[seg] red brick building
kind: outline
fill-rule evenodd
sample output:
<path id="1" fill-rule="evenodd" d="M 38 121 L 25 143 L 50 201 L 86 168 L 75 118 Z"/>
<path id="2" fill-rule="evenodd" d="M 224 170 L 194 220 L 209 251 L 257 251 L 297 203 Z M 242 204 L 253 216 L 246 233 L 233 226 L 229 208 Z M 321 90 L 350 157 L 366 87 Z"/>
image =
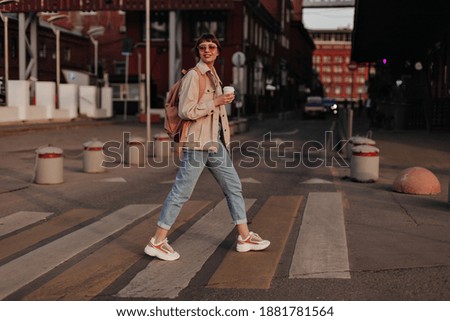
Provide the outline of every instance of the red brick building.
<path id="1" fill-rule="evenodd" d="M 323 87 L 325 96 L 339 100 L 357 101 L 360 99 L 364 100 L 367 99 L 367 91 L 366 84 L 369 77 L 369 69 L 366 64 L 355 64 L 351 62 L 351 44 L 352 31 L 349 29 L 340 29 L 338 30 L 310 30 L 310 34 L 315 44 L 316 48 L 313 58 L 313 65 L 318 74 Z"/>
<path id="2" fill-rule="evenodd" d="M 182 68 L 189 68 L 196 63 L 191 49 L 195 39 L 205 32 L 214 33 L 221 41 L 224 50 L 215 65 L 224 84 L 236 83 L 238 76 L 231 59 L 236 52 L 243 52 L 246 58 L 240 92 L 244 94 L 245 114 L 293 109 L 297 104 L 298 95 L 311 85 L 311 67 L 314 45 L 300 20 L 302 0 L 221 0 L 211 1 L 199 0 L 177 1 L 160 0 L 151 2 L 151 73 L 154 92 L 163 99 L 171 84 L 178 78 Z M 86 33 L 92 28 L 103 26 L 103 34 L 97 35 L 99 55 L 99 74 L 108 73 L 115 88 L 120 90 L 125 79 L 125 62 L 124 49 L 130 53 L 128 70 L 131 92 L 126 98 L 115 90 L 115 100 L 142 98 L 136 92 L 136 84 L 142 80 L 145 72 L 145 0 L 124 1 L 114 0 L 106 2 L 102 0 L 37 2 L 29 0 L 22 0 L 19 5 L 9 5 L 7 10 L 29 14 L 33 11 L 50 11 L 49 15 L 43 15 L 41 20 L 45 20 L 53 14 L 66 14 L 68 18 L 54 23 L 65 27 L 71 32 L 63 32 L 61 38 L 61 68 L 76 69 L 93 72 L 94 47 Z M 40 80 L 53 80 L 54 68 L 53 58 L 55 51 L 51 29 L 40 26 L 38 38 L 38 72 Z M 11 56 L 10 79 L 17 79 L 18 62 Z M 283 97 L 281 106 L 270 104 L 274 96 Z M 275 85 L 275 92 L 265 90 L 268 83 Z M 10 39 L 17 37 L 17 31 L 11 28 Z M 130 39 L 129 46 L 124 46 L 125 39 Z M 163 107 L 160 99 L 157 107 Z"/>

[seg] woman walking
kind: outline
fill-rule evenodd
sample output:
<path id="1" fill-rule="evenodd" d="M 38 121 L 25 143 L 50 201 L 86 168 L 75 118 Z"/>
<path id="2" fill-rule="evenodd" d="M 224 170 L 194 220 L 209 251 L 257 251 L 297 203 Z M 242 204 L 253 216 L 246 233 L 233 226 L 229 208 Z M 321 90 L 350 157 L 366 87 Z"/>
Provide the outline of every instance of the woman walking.
<path id="1" fill-rule="evenodd" d="M 190 197 L 201 173 L 205 167 L 209 169 L 220 186 L 225 195 L 230 212 L 238 233 L 236 251 L 241 252 L 265 250 L 271 243 L 267 240 L 263 240 L 258 234 L 249 231 L 241 183 L 237 173 L 230 158 L 227 147 L 230 141 L 230 136 L 227 115 L 224 105 L 232 102 L 235 98 L 234 93 L 223 94 L 220 80 L 214 67 L 214 63 L 221 52 L 221 45 L 215 36 L 211 34 L 204 34 L 196 42 L 194 48 L 195 56 L 200 59 L 195 69 L 190 70 L 184 77 L 179 96 L 179 116 L 187 122 L 180 141 L 183 145 L 181 165 L 177 173 L 175 182 L 163 205 L 154 235 L 145 248 L 145 253 L 153 257 L 168 261 L 177 260 L 180 256 L 168 243 L 167 238 L 168 232 L 178 216 L 182 206 Z M 200 88 L 204 89 L 203 94 L 198 93 Z M 201 81 L 205 82 L 200 85 Z"/>

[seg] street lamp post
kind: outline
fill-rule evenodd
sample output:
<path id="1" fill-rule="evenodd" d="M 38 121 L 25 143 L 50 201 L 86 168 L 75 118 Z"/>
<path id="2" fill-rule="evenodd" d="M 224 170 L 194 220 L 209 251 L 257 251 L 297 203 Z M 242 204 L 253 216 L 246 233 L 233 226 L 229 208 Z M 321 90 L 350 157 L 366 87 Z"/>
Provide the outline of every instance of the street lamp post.
<path id="1" fill-rule="evenodd" d="M 56 37 L 56 99 L 57 97 L 56 101 L 57 109 L 59 105 L 59 94 L 60 76 L 61 72 L 60 69 L 61 65 L 60 58 L 60 30 L 55 27 L 54 22 L 64 19 L 68 19 L 67 15 L 66 15 L 61 14 L 50 17 L 47 21 L 51 26 L 54 33 Z"/>
<path id="2" fill-rule="evenodd" d="M 91 27 L 88 31 L 87 33 L 91 41 L 94 46 L 94 74 L 97 78 L 98 76 L 98 40 L 94 38 L 96 36 L 103 35 L 105 30 L 106 29 L 102 26 L 97 26 L 99 27 Z M 100 103 L 100 95 L 97 94 L 96 100 L 96 104 L 99 105 Z"/>
<path id="3" fill-rule="evenodd" d="M 142 114 L 145 114 L 145 108 L 147 108 L 142 105 L 142 101 L 144 102 L 144 106 L 145 104 L 145 98 L 142 100 L 141 85 L 142 85 L 142 55 L 140 51 L 138 49 L 137 53 L 138 57 L 138 74 L 139 94 L 139 109 Z M 146 43 L 142 42 L 139 42 L 134 45 L 134 49 L 147 46 L 146 45 Z"/>
<path id="4" fill-rule="evenodd" d="M 8 16 L 3 15 L 1 11 L 0 12 L 0 17 L 4 24 L 4 48 L 5 74 L 4 85 L 5 87 L 6 105 L 8 105 L 8 98 L 7 87 L 9 79 L 9 46 L 8 39 L 9 33 L 8 35 L 9 23 L 8 24 L 9 19 Z M 12 3 L 19 3 L 19 0 L 1 0 L 0 2 L 0 6 Z"/>
<path id="5" fill-rule="evenodd" d="M 89 29 L 88 32 L 87 32 L 93 45 L 94 45 L 94 75 L 97 76 L 98 76 L 98 40 L 95 39 L 94 36 L 101 35 L 103 35 L 105 28 L 102 26 L 98 26 L 100 27 L 94 27 Z"/>
<path id="6" fill-rule="evenodd" d="M 147 129 L 147 142 L 149 142 L 151 137 L 150 114 L 151 91 L 150 86 L 151 73 L 150 66 L 150 43 L 151 39 L 150 28 L 150 0 L 146 0 L 146 90 L 147 102 L 146 111 L 147 117 L 146 121 Z"/>
<path id="7" fill-rule="evenodd" d="M 350 107 L 347 111 L 347 139 L 351 138 L 353 134 L 353 107 L 354 103 L 353 99 L 354 91 L 354 72 L 357 68 L 357 64 L 354 62 L 350 62 L 347 67 L 351 72 L 351 92 Z M 347 144 L 348 148 L 347 152 L 347 156 L 350 157 L 351 153 L 350 146 L 351 145 Z"/>

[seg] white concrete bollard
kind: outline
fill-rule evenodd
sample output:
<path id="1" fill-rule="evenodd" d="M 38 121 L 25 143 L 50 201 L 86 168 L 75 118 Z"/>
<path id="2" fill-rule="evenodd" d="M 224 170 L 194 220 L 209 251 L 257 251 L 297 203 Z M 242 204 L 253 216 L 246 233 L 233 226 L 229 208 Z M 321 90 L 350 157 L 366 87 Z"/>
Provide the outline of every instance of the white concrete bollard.
<path id="1" fill-rule="evenodd" d="M 351 165 L 351 179 L 358 182 L 375 182 L 379 177 L 379 149 L 373 146 L 365 145 L 360 145 L 352 148 Z"/>
<path id="2" fill-rule="evenodd" d="M 36 162 L 35 183 L 40 184 L 58 184 L 63 183 L 63 153 L 62 149 L 55 147 L 49 146 L 45 146 L 47 147 L 42 147 L 36 150 L 37 157 Z"/>
<path id="3" fill-rule="evenodd" d="M 240 133 L 244 133 L 247 132 L 248 128 L 248 120 L 244 118 L 240 118 L 238 122 L 239 126 L 239 131 Z"/>
<path id="4" fill-rule="evenodd" d="M 374 140 L 364 137 L 358 136 L 354 136 L 356 137 L 351 137 L 349 141 L 353 144 L 353 146 L 365 145 L 374 146 L 376 145 L 376 142 Z"/>
<path id="5" fill-rule="evenodd" d="M 235 121 L 229 121 L 230 135 L 231 136 L 233 136 L 239 133 L 239 127 L 237 122 Z"/>
<path id="6" fill-rule="evenodd" d="M 146 154 L 146 150 L 145 145 L 146 141 L 144 138 L 140 137 L 131 137 L 127 143 L 127 147 L 125 151 L 126 155 L 125 158 L 125 162 L 131 165 L 143 165 L 145 164 Z"/>
<path id="7" fill-rule="evenodd" d="M 169 156 L 170 150 L 170 137 L 165 133 L 159 133 L 154 135 L 154 152 L 156 157 L 165 157 Z"/>
<path id="8" fill-rule="evenodd" d="M 83 168 L 84 172 L 89 173 L 100 173 L 105 172 L 105 168 L 102 165 L 104 161 L 103 142 L 94 139 L 83 144 L 84 149 L 83 156 Z"/>

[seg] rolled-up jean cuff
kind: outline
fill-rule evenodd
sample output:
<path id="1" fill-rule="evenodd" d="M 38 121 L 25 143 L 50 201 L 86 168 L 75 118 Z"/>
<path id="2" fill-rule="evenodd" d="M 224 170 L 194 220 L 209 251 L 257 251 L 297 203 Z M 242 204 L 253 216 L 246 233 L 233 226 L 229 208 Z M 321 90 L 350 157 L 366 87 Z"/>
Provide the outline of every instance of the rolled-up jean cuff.
<path id="1" fill-rule="evenodd" d="M 168 225 L 162 222 L 158 221 L 157 224 L 157 226 L 161 228 L 166 230 L 170 230 L 171 226 Z"/>
<path id="2" fill-rule="evenodd" d="M 246 224 L 247 224 L 247 219 L 242 219 L 235 221 L 235 225 Z"/>

